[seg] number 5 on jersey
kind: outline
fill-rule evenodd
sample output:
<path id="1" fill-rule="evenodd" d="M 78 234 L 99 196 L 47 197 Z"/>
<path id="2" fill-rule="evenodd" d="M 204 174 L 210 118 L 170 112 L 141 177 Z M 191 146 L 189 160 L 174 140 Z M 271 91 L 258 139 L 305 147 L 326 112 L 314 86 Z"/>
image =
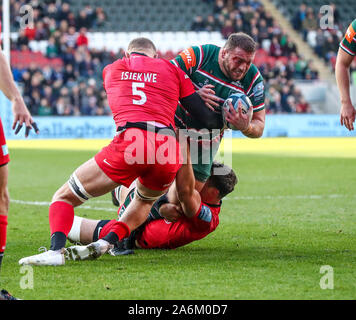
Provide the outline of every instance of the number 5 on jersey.
<path id="1" fill-rule="evenodd" d="M 145 83 L 141 82 L 133 82 L 132 85 L 132 94 L 141 98 L 140 100 L 133 99 L 133 104 L 138 105 L 143 105 L 147 100 L 147 98 L 144 92 L 141 90 L 139 89 L 143 89 L 145 87 Z"/>

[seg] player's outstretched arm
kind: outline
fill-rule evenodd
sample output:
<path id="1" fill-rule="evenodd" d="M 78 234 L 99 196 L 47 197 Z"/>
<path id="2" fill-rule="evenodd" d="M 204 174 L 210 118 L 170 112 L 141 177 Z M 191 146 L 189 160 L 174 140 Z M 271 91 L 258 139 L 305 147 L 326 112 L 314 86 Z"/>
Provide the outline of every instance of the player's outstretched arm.
<path id="1" fill-rule="evenodd" d="M 335 74 L 338 87 L 340 94 L 341 101 L 340 120 L 341 125 L 345 125 L 348 130 L 354 130 L 353 124 L 355 120 L 356 111 L 352 104 L 350 94 L 350 66 L 354 57 L 355 56 L 350 55 L 340 48 L 339 47 L 335 68 Z"/>
<path id="2" fill-rule="evenodd" d="M 12 128 L 13 130 L 17 126 L 15 133 L 16 134 L 19 132 L 25 122 L 26 128 L 25 136 L 27 137 L 29 133 L 30 129 L 34 129 L 37 134 L 39 132 L 38 128 L 36 124 L 33 120 L 14 81 L 10 68 L 2 51 L 0 51 L 0 89 L 5 95 L 12 103 L 12 111 L 14 116 L 14 120 Z"/>
<path id="3" fill-rule="evenodd" d="M 213 90 L 214 86 L 210 84 L 206 84 L 208 85 L 205 85 L 197 91 L 197 92 L 205 103 L 207 107 L 214 111 L 214 108 L 218 108 L 219 106 L 219 98 L 215 95 L 215 91 Z"/>
<path id="4" fill-rule="evenodd" d="M 207 107 L 205 103 L 198 93 L 193 93 L 193 94 L 183 98 L 180 101 L 183 106 L 196 120 L 200 121 L 203 126 L 208 129 L 217 129 L 223 127 L 223 120 L 221 114 L 214 111 Z"/>
<path id="5" fill-rule="evenodd" d="M 185 161 L 182 166 L 179 170 L 176 176 L 176 185 L 177 195 L 181 205 L 184 215 L 190 218 L 194 217 L 197 213 L 200 207 L 201 203 L 201 198 L 199 192 L 195 188 L 195 179 L 191 161 L 189 146 L 187 146 L 186 149 L 187 151 L 185 157 L 186 157 Z"/>

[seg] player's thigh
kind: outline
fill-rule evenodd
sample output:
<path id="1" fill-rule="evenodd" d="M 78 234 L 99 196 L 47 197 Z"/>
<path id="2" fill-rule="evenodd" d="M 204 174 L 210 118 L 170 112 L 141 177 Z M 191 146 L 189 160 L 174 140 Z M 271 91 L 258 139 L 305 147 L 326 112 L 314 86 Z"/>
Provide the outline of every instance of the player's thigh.
<path id="1" fill-rule="evenodd" d="M 207 181 L 211 174 L 212 161 L 209 163 L 204 164 L 202 163 L 193 163 L 192 166 L 194 173 L 194 174 L 196 181 L 199 181 L 204 184 Z"/>
<path id="2" fill-rule="evenodd" d="M 97 197 L 105 194 L 111 191 L 119 185 L 119 184 L 110 179 L 101 169 L 96 162 L 94 158 L 92 158 L 86 162 L 79 167 L 75 170 L 75 174 L 87 193 L 88 193 L 93 197 Z"/>
<path id="3" fill-rule="evenodd" d="M 7 186 L 8 182 L 8 165 L 6 164 L 1 166 L 0 167 L 0 214 L 5 215 L 7 215 L 9 206 L 9 195 Z"/>
<path id="4" fill-rule="evenodd" d="M 69 186 L 74 181 L 68 181 L 59 189 L 57 191 L 53 197 L 52 202 L 57 201 L 64 201 L 69 203 L 76 207 L 85 201 L 82 197 L 78 197 L 78 193 L 85 194 L 89 197 L 96 197 L 100 196 L 109 192 L 119 185 L 108 177 L 106 175 L 100 168 L 97 164 L 93 157 L 92 158 L 77 168 L 73 174 L 71 179 L 74 180 L 75 188 Z M 78 191 L 74 191 L 72 190 L 80 190 Z"/>
<path id="5" fill-rule="evenodd" d="M 8 177 L 8 163 L 10 160 L 4 132 L 1 120 L 0 118 L 0 192 L 4 195 L 8 194 L 7 193 Z"/>
<path id="6" fill-rule="evenodd" d="M 166 188 L 162 190 L 154 190 L 148 187 L 147 187 L 141 183 L 139 179 L 136 182 L 136 187 L 139 192 L 142 196 L 149 198 L 157 198 L 164 194 L 168 189 L 169 188 Z"/>
<path id="7" fill-rule="evenodd" d="M 157 135 L 157 138 L 155 147 L 156 149 L 151 151 L 156 153 L 156 162 L 153 164 L 145 166 L 138 179 L 139 184 L 137 184 L 138 189 L 153 194 L 158 194 L 157 190 L 162 194 L 167 191 L 172 184 L 181 165 L 179 145 L 175 137 L 170 136 L 166 137 L 166 140 L 163 140 L 161 135 Z"/>
<path id="8" fill-rule="evenodd" d="M 0 166 L 0 190 L 6 189 L 8 184 L 8 165 L 6 164 Z"/>

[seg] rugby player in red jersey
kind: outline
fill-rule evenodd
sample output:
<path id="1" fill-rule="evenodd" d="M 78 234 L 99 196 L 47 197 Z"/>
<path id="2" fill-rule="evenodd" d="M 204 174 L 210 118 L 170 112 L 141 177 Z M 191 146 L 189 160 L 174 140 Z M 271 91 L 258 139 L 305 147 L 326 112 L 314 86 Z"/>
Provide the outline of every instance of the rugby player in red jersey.
<path id="1" fill-rule="evenodd" d="M 106 67 L 103 72 L 104 85 L 117 129 L 117 133 L 112 142 L 92 158 L 75 170 L 70 178 L 54 195 L 49 210 L 49 221 L 51 233 L 51 246 L 49 251 L 36 255 L 20 259 L 19 264 L 42 265 L 64 265 L 67 251 L 64 249 L 67 236 L 73 224 L 74 208 L 91 198 L 101 196 L 121 185 L 128 187 L 137 177 L 137 185 L 134 199 L 126 209 L 126 214 L 112 225 L 110 231 L 104 238 L 85 246 L 71 248 L 70 253 L 77 259 L 87 259 L 96 258 L 108 251 L 118 241 L 126 237 L 145 221 L 155 200 L 165 193 L 173 181 L 181 165 L 179 147 L 174 130 L 174 116 L 178 100 L 211 128 L 215 128 L 222 119 L 215 120 L 214 112 L 205 107 L 205 103 L 195 91 L 189 77 L 181 70 L 166 60 L 158 59 L 155 46 L 148 38 L 137 38 L 130 42 L 125 57 Z"/>
<path id="2" fill-rule="evenodd" d="M 38 133 L 38 129 L 31 116 L 15 83 L 9 66 L 3 53 L 0 48 L 0 89 L 11 102 L 12 104 L 12 110 L 14 117 L 12 129 L 15 129 L 15 134 L 19 133 L 24 123 L 26 127 L 25 136 L 27 137 L 31 129 L 34 128 L 35 132 Z M 10 160 L 4 132 L 1 120 L 0 118 L 0 269 L 5 250 L 7 234 L 8 214 L 9 204 L 10 200 L 7 186 L 8 182 L 8 164 Z M 0 290 L 0 300 L 10 300 L 15 299 L 5 290 Z"/>
<path id="3" fill-rule="evenodd" d="M 220 163 L 214 162 L 212 166 L 212 174 L 207 181 L 199 194 L 195 189 L 195 180 L 190 158 L 189 154 L 187 158 L 187 163 L 182 165 L 178 172 L 176 177 L 177 193 L 177 199 L 169 199 L 157 201 L 152 208 L 148 220 L 137 231 L 132 233 L 127 241 L 123 241 L 120 246 L 108 252 L 113 255 L 132 254 L 134 246 L 145 249 L 152 249 L 156 248 L 165 249 L 173 249 L 203 238 L 215 230 L 219 223 L 219 215 L 221 207 L 222 198 L 233 191 L 237 181 L 237 177 L 232 169 Z M 71 230 L 68 237 L 71 241 L 86 244 L 96 240 L 105 236 L 116 220 L 92 220 L 79 217 L 76 216 Z M 125 214 L 125 207 L 132 201 L 135 188 L 134 182 L 130 188 L 122 187 L 120 192 L 122 205 L 119 210 L 119 214 Z M 176 203 L 169 203 L 176 213 L 175 217 L 171 216 L 169 221 L 160 215 L 160 206 L 164 203 L 168 203 L 169 200 Z M 214 175 L 214 170 L 218 167 L 226 171 L 226 175 Z"/>

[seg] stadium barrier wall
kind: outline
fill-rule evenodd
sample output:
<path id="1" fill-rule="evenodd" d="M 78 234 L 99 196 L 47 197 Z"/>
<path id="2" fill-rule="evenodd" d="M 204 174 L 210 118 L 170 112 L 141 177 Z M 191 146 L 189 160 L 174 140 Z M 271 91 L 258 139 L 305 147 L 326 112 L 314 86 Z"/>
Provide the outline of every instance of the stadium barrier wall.
<path id="1" fill-rule="evenodd" d="M 345 127 L 340 126 L 340 118 L 338 114 L 327 114 L 323 115 L 307 114 L 281 114 L 277 115 L 266 115 L 266 124 L 263 137 L 339 137 L 356 136 L 356 131 L 349 132 Z M 112 117 L 108 116 L 88 116 L 72 117 L 60 116 L 40 117 L 33 117 L 40 129 L 40 135 L 30 134 L 29 139 L 109 139 L 113 137 L 115 133 L 115 126 Z M 0 113 L 5 133 L 7 139 L 24 139 L 24 129 L 16 136 L 11 128 L 13 119 L 11 111 L 11 106 L 8 100 L 0 93 Z M 239 131 L 232 131 L 227 137 L 239 138 L 244 137 Z"/>
<path id="2" fill-rule="evenodd" d="M 263 137 L 339 137 L 356 136 L 356 131 L 351 132 L 340 126 L 339 115 L 267 115 L 265 128 Z M 32 139 L 111 139 L 115 133 L 115 126 L 111 117 L 95 116 L 97 117 L 34 117 L 40 129 L 40 134 L 36 136 L 32 133 L 29 138 Z M 24 130 L 16 137 L 11 129 L 11 122 L 3 122 L 5 133 L 7 139 L 24 139 Z M 245 137 L 238 131 L 233 131 L 227 137 L 240 138 Z"/>

